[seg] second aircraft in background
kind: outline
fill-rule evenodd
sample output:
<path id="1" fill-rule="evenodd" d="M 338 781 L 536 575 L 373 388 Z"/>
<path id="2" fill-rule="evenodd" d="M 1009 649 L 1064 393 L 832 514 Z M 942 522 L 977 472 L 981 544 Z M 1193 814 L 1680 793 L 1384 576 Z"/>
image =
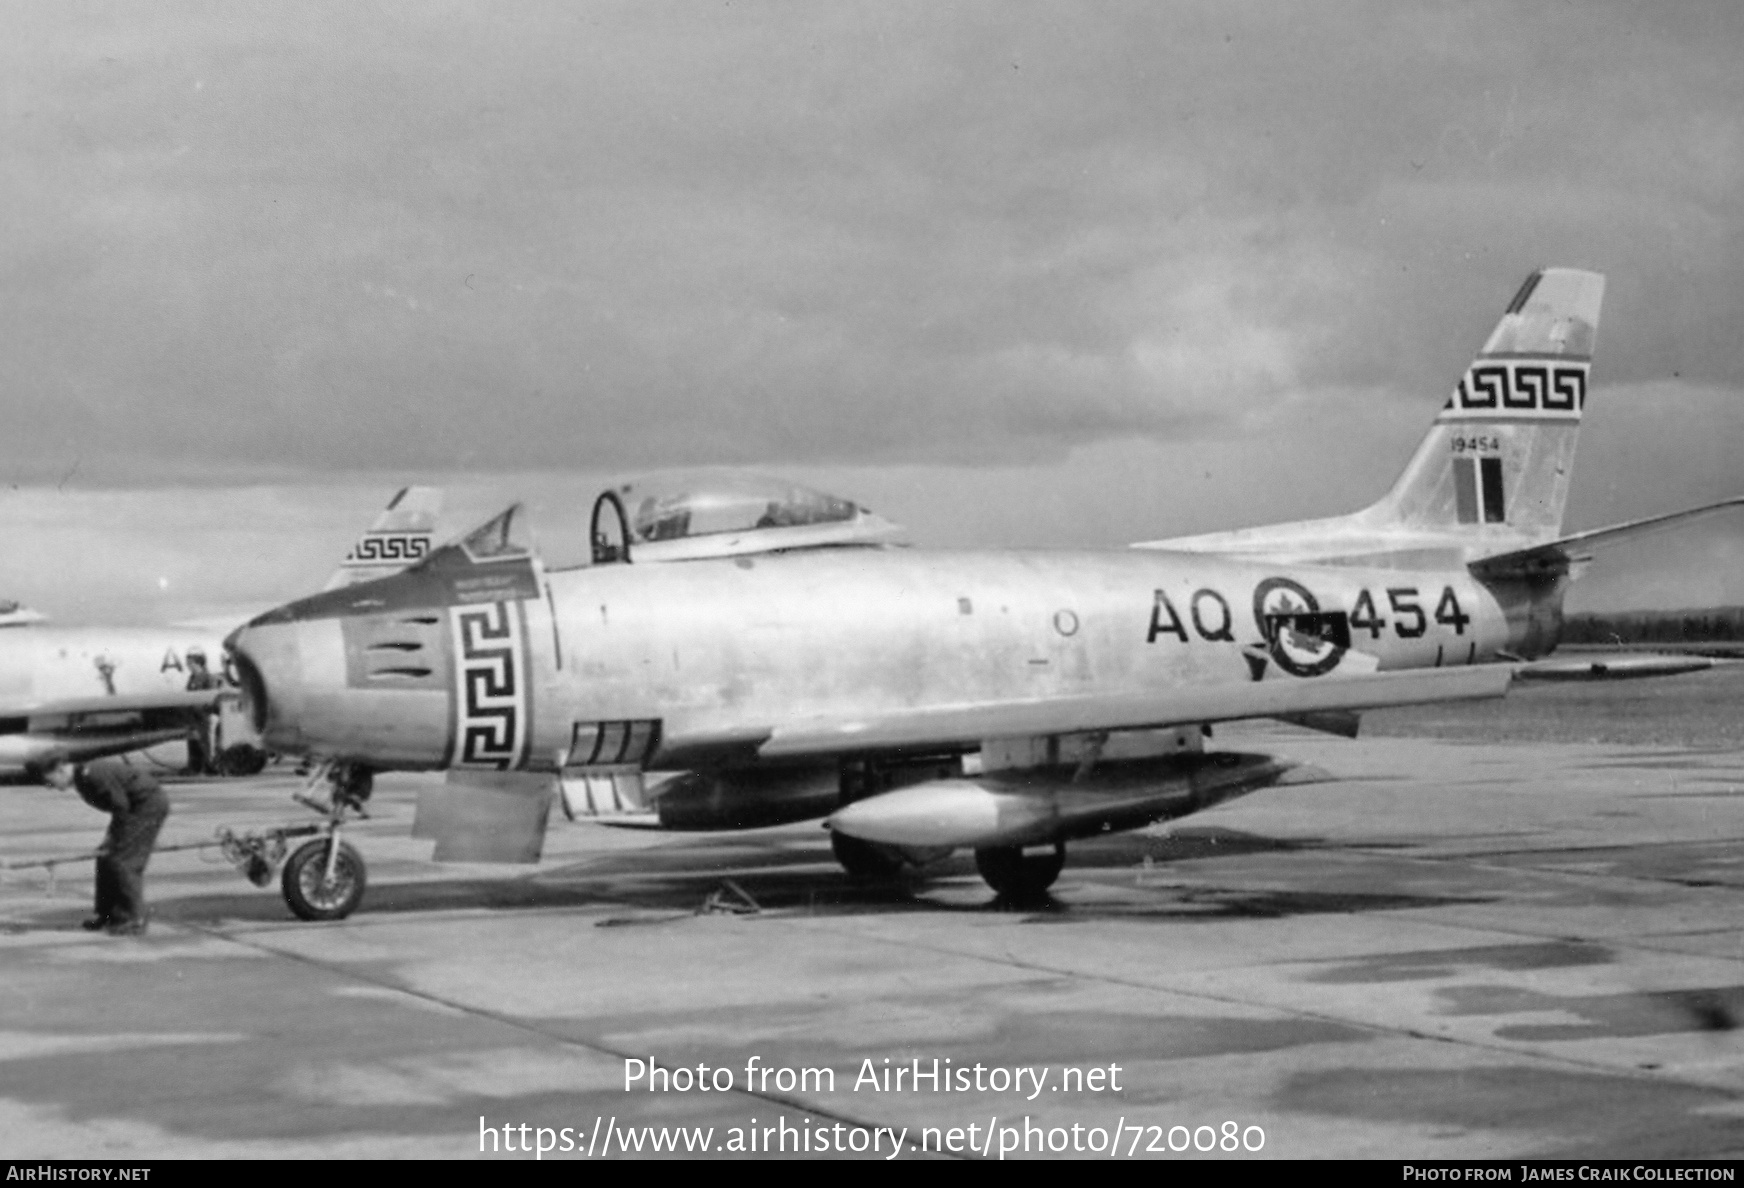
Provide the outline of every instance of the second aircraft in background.
<path id="1" fill-rule="evenodd" d="M 216 740 L 213 746 L 200 736 L 226 690 L 234 692 L 234 682 L 227 679 L 222 629 L 199 626 L 138 627 L 58 626 L 42 621 L 44 616 L 16 609 L 0 618 L 0 780 L 26 777 L 38 756 L 61 749 L 80 761 L 187 738 L 221 768 L 242 766 L 261 754 L 249 739 Z M 439 488 L 403 488 L 353 546 L 327 584 L 327 590 L 388 576 L 430 555 L 442 501 Z"/>

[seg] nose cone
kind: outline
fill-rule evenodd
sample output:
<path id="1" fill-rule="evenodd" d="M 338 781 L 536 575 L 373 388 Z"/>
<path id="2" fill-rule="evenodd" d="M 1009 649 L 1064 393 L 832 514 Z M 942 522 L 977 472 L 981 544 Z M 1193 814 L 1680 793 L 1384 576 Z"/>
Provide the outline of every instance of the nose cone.
<path id="1" fill-rule="evenodd" d="M 307 686 L 302 661 L 299 625 L 293 622 L 270 623 L 265 615 L 231 634 L 225 642 L 242 688 L 245 707 L 266 748 L 280 753 L 303 753 L 307 748 L 300 728 Z"/>
<path id="2" fill-rule="evenodd" d="M 254 724 L 268 750 L 355 762 L 381 769 L 418 769 L 442 766 L 453 744 L 452 665 L 443 611 L 396 605 L 379 594 L 396 578 L 349 589 L 344 605 L 325 595 L 267 612 L 234 633 L 227 641 Z"/>

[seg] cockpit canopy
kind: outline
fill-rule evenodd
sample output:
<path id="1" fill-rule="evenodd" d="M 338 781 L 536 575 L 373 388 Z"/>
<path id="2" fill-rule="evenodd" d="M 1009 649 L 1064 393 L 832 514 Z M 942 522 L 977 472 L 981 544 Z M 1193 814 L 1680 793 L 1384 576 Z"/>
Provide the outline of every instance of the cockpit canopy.
<path id="1" fill-rule="evenodd" d="M 596 499 L 591 534 L 593 563 L 670 561 L 742 555 L 816 547 L 883 543 L 901 536 L 902 528 L 850 501 L 780 479 L 738 472 L 678 471 L 640 477 L 612 485 Z"/>

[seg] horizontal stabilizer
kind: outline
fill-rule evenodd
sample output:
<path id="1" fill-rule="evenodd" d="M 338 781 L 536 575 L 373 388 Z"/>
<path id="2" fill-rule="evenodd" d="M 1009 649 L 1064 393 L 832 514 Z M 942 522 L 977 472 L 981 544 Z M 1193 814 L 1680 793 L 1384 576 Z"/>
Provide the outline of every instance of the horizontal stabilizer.
<path id="1" fill-rule="evenodd" d="M 1484 699 L 1504 695 L 1513 673 L 1505 664 L 1465 668 L 1403 671 L 1344 677 L 1257 681 L 1153 691 L 918 708 L 841 720 L 801 722 L 776 729 L 758 754 L 768 758 L 866 751 L 941 748 L 992 738 L 1138 729 L 1459 700 Z"/>
<path id="2" fill-rule="evenodd" d="M 1471 562 L 1467 568 L 1479 579 L 1500 580 L 1560 575 L 1568 572 L 1572 564 L 1590 558 L 1590 549 L 1650 535 L 1721 511 L 1744 506 L 1744 495 L 1698 507 L 1575 534 L 1529 548 L 1498 554 Z"/>
<path id="3" fill-rule="evenodd" d="M 48 617 L 15 601 L 0 601 L 0 628 L 27 626 L 45 621 Z"/>

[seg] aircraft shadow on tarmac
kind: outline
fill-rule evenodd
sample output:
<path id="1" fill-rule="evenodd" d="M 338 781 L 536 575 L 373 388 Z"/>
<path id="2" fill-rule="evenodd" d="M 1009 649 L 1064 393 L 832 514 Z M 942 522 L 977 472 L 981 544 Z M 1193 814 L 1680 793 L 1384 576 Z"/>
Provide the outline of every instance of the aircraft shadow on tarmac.
<path id="1" fill-rule="evenodd" d="M 1205 829 L 1162 837 L 1122 833 L 1075 844 L 1055 896 L 1017 903 L 994 896 L 979 878 L 971 855 L 963 851 L 894 883 L 853 882 L 836 866 L 826 839 L 786 833 L 698 835 L 650 849 L 597 854 L 570 863 L 506 877 L 457 871 L 454 878 L 375 883 L 369 890 L 360 916 L 466 910 L 525 910 L 612 906 L 656 915 L 613 917 L 602 924 L 654 923 L 707 912 L 855 915 L 870 914 L 1004 911 L 1030 913 L 1027 922 L 1060 924 L 1099 919 L 1184 923 L 1412 909 L 1487 901 L 1481 897 L 1250 885 L 1251 869 L 1207 886 L 1205 865 L 1196 866 L 1191 886 L 1178 882 L 1172 864 L 1319 848 L 1315 841 L 1283 840 L 1229 830 Z M 172 922 L 283 921 L 289 912 L 276 894 L 239 889 L 166 900 L 158 909 L 159 918 Z"/>

